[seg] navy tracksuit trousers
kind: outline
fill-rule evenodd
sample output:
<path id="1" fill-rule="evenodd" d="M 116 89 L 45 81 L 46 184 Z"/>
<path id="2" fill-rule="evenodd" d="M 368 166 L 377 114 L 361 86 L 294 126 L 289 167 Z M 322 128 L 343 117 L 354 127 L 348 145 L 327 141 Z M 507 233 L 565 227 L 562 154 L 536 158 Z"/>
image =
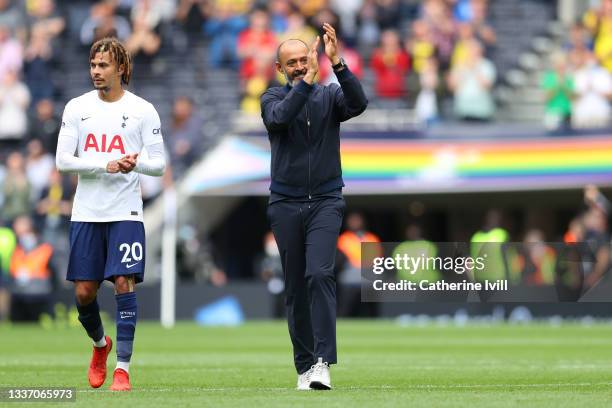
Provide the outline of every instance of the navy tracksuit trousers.
<path id="1" fill-rule="evenodd" d="M 298 374 L 306 373 L 319 357 L 330 364 L 337 363 L 336 338 L 336 281 L 334 273 L 334 265 L 338 238 L 346 205 L 343 197 L 323 197 L 318 199 L 309 201 L 285 200 L 271 203 L 268 208 L 268 217 L 280 252 L 285 282 L 285 291 L 289 331 L 293 346 L 295 366 Z"/>

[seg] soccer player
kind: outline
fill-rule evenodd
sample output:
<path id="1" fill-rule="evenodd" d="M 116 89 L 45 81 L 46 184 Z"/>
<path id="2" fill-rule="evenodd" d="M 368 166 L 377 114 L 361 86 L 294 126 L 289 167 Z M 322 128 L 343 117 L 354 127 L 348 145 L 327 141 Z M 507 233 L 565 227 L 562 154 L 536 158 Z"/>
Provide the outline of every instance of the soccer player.
<path id="1" fill-rule="evenodd" d="M 57 148 L 56 163 L 59 171 L 78 173 L 78 183 L 73 206 L 70 230 L 70 257 L 66 279 L 74 282 L 79 320 L 94 343 L 93 354 L 88 373 L 89 384 L 94 388 L 102 386 L 106 378 L 106 359 L 112 348 L 111 338 L 105 335 L 99 312 L 97 292 L 102 281 L 109 280 L 114 284 L 117 307 L 116 321 L 117 331 L 117 366 L 114 373 L 111 391 L 130 391 L 129 366 L 132 353 L 137 314 L 135 285 L 143 280 L 145 268 L 145 236 L 143 224 L 143 210 L 138 173 L 161 177 L 165 168 L 165 157 L 159 116 L 152 104 L 122 88 L 129 83 L 132 70 L 130 55 L 116 38 L 103 38 L 92 45 L 89 56 L 91 77 L 95 89 L 69 101 L 64 110 Z M 140 154 L 144 147 L 148 156 L 145 160 Z"/>

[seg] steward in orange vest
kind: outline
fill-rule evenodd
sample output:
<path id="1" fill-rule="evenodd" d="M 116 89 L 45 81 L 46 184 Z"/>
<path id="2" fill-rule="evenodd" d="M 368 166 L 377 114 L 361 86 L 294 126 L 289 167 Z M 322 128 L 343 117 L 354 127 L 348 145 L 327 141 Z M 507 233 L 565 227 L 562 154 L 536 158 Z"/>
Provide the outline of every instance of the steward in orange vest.
<path id="1" fill-rule="evenodd" d="M 10 275 L 13 282 L 13 293 L 28 294 L 48 294 L 51 290 L 52 275 L 49 264 L 53 253 L 53 249 L 51 245 L 47 243 L 43 243 L 28 252 L 20 245 L 16 247 L 11 258 L 10 271 Z"/>
<path id="2" fill-rule="evenodd" d="M 41 313 L 48 311 L 54 287 L 54 276 L 51 265 L 53 253 L 53 247 L 48 243 L 40 243 L 32 227 L 32 223 L 29 217 L 19 217 L 15 220 L 14 227 L 17 238 L 17 245 L 12 255 L 9 269 L 11 296 L 11 321 L 37 321 Z"/>

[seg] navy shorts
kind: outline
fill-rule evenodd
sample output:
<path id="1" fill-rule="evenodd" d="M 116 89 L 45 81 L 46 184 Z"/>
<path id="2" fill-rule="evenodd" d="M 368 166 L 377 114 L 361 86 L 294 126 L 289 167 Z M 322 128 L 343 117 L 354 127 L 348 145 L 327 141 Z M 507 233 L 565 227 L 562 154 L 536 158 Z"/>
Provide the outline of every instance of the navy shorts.
<path id="1" fill-rule="evenodd" d="M 114 276 L 120 276 L 135 275 L 136 284 L 143 281 L 145 267 L 145 236 L 143 223 L 138 221 L 118 221 L 114 222 L 71 222 L 69 234 L 70 246 L 70 253 L 68 269 L 66 280 L 73 281 L 81 280 L 92 281 L 100 281 L 107 280 L 114 282 Z"/>

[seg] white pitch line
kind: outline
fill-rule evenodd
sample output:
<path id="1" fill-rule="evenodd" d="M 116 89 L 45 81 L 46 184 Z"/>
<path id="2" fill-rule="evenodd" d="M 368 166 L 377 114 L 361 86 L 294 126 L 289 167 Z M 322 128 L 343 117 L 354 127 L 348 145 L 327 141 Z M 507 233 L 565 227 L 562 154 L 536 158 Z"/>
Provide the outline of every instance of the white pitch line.
<path id="1" fill-rule="evenodd" d="M 428 389 L 436 389 L 481 388 L 534 388 L 557 387 L 567 387 L 606 386 L 612 386 L 612 382 L 601 382 L 597 383 L 547 383 L 525 384 L 467 384 L 445 385 L 412 385 L 405 388 Z"/>
<path id="2" fill-rule="evenodd" d="M 439 390 L 464 389 L 509 388 L 507 389 L 524 388 L 570 387 L 608 386 L 612 386 L 612 382 L 600 382 L 598 383 L 549 383 L 527 384 L 467 384 L 445 385 L 416 384 L 399 387 L 386 385 L 374 386 L 362 386 L 364 387 L 352 386 L 346 387 L 342 386 L 333 388 L 338 391 L 381 390 L 395 390 L 399 391 L 413 389 Z M 251 392 L 256 391 L 293 391 L 293 388 L 283 387 L 231 387 L 211 388 L 203 387 L 199 388 L 194 387 L 190 388 L 161 388 L 134 390 L 131 392 L 170 392 L 174 391 L 189 392 L 236 392 L 247 391 Z M 84 390 L 77 390 L 77 393 L 97 393 L 101 392 L 106 393 L 111 393 L 114 391 L 106 390 L 97 390 L 88 389 Z"/>

